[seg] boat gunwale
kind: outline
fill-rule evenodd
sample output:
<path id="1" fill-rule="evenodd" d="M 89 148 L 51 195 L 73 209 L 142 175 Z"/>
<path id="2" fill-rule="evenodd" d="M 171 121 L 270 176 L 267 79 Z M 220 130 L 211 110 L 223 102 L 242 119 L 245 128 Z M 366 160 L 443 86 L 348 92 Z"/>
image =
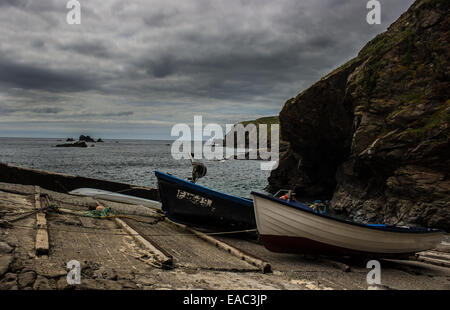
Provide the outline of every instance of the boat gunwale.
<path id="1" fill-rule="evenodd" d="M 331 216 L 326 214 L 317 213 L 304 204 L 297 202 L 295 203 L 298 205 L 294 205 L 284 200 L 273 197 L 260 193 L 252 191 L 251 194 L 260 198 L 269 200 L 297 210 L 309 213 L 317 216 L 347 224 L 358 226 L 364 228 L 380 231 L 399 233 L 429 234 L 432 233 L 443 233 L 443 231 L 438 229 L 429 228 L 411 227 L 407 228 L 392 226 L 373 226 L 355 222 L 348 220 Z M 256 207 L 256 201 L 254 201 L 255 209 Z"/>
<path id="2" fill-rule="evenodd" d="M 174 182 L 181 186 L 184 186 L 195 191 L 197 191 L 223 199 L 232 201 L 238 204 L 244 205 L 247 207 L 253 207 L 253 200 L 245 198 L 235 196 L 214 190 L 204 186 L 196 184 L 169 174 L 158 171 L 155 171 L 155 175 L 158 179 L 162 179 L 169 182 Z"/>

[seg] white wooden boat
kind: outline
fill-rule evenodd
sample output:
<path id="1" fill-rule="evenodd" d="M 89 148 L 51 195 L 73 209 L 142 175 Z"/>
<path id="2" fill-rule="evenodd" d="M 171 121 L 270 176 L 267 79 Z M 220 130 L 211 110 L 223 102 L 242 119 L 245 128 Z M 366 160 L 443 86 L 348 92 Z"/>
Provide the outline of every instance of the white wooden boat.
<path id="1" fill-rule="evenodd" d="M 434 248 L 440 243 L 444 236 L 444 232 L 434 229 L 362 224 L 318 213 L 305 205 L 294 201 L 288 201 L 258 193 L 252 192 L 257 226 L 260 237 L 266 248 L 273 252 L 292 253 L 308 253 L 332 255 L 357 255 L 383 257 L 403 256 Z"/>
<path id="2" fill-rule="evenodd" d="M 146 199 L 128 195 L 97 189 L 91 188 L 79 188 L 68 193 L 74 195 L 81 196 L 92 197 L 96 199 L 101 199 L 109 201 L 118 202 L 137 205 L 141 205 L 152 208 L 157 209 L 161 209 L 161 203 L 157 201 Z"/>

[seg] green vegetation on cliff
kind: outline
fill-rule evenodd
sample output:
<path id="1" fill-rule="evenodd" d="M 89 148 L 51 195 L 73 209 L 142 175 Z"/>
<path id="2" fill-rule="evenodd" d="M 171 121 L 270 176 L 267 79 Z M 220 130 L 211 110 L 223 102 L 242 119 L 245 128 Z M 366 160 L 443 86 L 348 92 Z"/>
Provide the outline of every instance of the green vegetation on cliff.
<path id="1" fill-rule="evenodd" d="M 270 117 L 265 117 L 259 118 L 255 120 L 243 121 L 239 123 L 245 126 L 251 123 L 256 125 L 265 124 L 270 125 L 274 124 L 278 124 L 280 123 L 279 116 L 268 116 Z"/>

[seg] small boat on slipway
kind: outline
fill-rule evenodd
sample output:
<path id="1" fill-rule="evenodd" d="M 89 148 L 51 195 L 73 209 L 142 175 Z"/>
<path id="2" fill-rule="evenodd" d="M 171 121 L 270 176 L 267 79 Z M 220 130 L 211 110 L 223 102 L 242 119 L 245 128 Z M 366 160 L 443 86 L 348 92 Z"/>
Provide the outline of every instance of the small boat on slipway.
<path id="1" fill-rule="evenodd" d="M 362 224 L 330 216 L 316 211 L 303 204 L 294 201 L 281 199 L 252 191 L 257 226 L 260 238 L 267 249 L 274 252 L 289 253 L 339 255 L 357 255 L 375 257 L 391 257 L 404 256 L 431 249 L 438 245 L 444 237 L 444 233 L 438 230 L 422 228 L 404 227 L 370 224 Z"/>
<path id="2" fill-rule="evenodd" d="M 118 193 L 114 192 L 97 189 L 91 188 L 80 188 L 72 191 L 68 192 L 68 194 L 79 196 L 91 197 L 95 199 L 101 199 L 109 201 L 124 203 L 128 204 L 141 205 L 151 208 L 156 209 L 161 209 L 161 203 L 157 201 L 142 198 Z"/>
<path id="3" fill-rule="evenodd" d="M 178 222 L 207 228 L 241 230 L 252 229 L 256 228 L 256 224 L 252 200 L 227 194 L 196 184 L 192 181 L 185 180 L 166 173 L 155 171 L 158 182 L 158 188 L 163 210 L 169 219 Z"/>

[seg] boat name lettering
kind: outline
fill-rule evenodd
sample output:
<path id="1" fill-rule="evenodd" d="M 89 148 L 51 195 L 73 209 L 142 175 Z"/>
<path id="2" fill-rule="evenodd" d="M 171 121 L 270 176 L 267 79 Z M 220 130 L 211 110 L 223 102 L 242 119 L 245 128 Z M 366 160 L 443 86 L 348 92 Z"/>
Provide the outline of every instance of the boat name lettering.
<path id="1" fill-rule="evenodd" d="M 177 193 L 177 199 L 181 199 L 180 200 L 184 199 L 188 200 L 193 203 L 193 204 L 202 206 L 203 207 L 211 207 L 213 201 L 204 197 L 187 192 L 182 190 L 178 190 Z"/>

